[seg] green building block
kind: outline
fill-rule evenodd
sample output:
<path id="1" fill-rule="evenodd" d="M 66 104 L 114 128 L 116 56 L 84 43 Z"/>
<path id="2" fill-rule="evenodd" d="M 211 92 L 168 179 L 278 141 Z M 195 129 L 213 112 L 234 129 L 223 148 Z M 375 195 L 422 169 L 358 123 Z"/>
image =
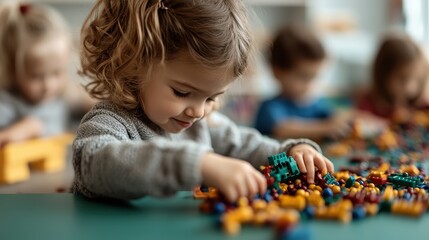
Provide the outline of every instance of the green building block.
<path id="1" fill-rule="evenodd" d="M 348 188 L 352 187 L 354 184 L 356 180 L 354 176 L 352 174 L 347 180 L 345 184 L 345 187 Z"/>
<path id="2" fill-rule="evenodd" d="M 288 156 L 287 157 L 285 152 L 284 152 L 268 157 L 269 164 L 273 166 L 273 168 L 270 174 L 272 176 L 276 178 L 274 179 L 280 179 L 280 181 L 285 181 L 296 176 L 300 175 L 300 171 L 293 157 Z"/>
<path id="3" fill-rule="evenodd" d="M 336 180 L 330 173 L 328 173 L 324 175 L 323 178 L 327 184 L 333 184 L 337 181 Z"/>
<path id="4" fill-rule="evenodd" d="M 404 186 L 407 187 L 411 187 L 413 188 L 418 186 L 422 184 L 423 182 L 423 180 L 421 178 L 417 177 L 413 177 L 408 175 L 408 173 L 401 173 L 403 174 L 397 173 L 391 173 L 388 178 L 388 182 L 392 183 L 395 187 L 400 187 Z"/>

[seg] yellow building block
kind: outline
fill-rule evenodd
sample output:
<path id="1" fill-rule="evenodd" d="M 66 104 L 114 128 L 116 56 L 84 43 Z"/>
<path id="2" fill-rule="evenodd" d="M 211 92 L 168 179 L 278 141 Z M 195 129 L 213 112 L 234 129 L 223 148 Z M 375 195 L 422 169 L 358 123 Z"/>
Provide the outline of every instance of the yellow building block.
<path id="1" fill-rule="evenodd" d="M 73 134 L 62 134 L 52 137 L 28 140 L 28 141 L 12 143 L 8 144 L 1 149 L 0 150 L 0 183 L 13 183 L 26 180 L 30 177 L 30 173 L 29 164 L 33 168 L 45 172 L 55 172 L 64 169 L 67 147 L 73 140 L 74 138 Z"/>

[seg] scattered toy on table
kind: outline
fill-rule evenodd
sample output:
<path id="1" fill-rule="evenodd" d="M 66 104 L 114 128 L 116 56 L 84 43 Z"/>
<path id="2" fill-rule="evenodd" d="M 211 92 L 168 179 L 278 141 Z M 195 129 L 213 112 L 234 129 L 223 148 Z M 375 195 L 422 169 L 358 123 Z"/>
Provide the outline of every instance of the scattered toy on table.
<path id="1" fill-rule="evenodd" d="M 307 220 L 316 219 L 327 219 L 346 223 L 376 215 L 380 212 L 387 212 L 414 217 L 421 217 L 429 206 L 429 179 L 424 172 L 413 164 L 417 163 L 415 159 L 405 165 L 387 158 L 374 156 L 360 157 L 352 157 L 350 160 L 361 165 L 359 173 L 347 171 L 339 171 L 333 174 L 316 172 L 314 184 L 308 184 L 306 180 L 306 174 L 300 173 L 295 161 L 284 153 L 280 153 L 269 157 L 269 165 L 260 168 L 267 181 L 267 192 L 263 195 L 258 195 L 252 198 L 242 198 L 236 203 L 228 203 L 216 189 L 204 187 L 195 189 L 195 197 L 204 199 L 200 207 L 204 212 L 216 214 L 219 218 L 219 223 L 228 234 L 237 234 L 240 230 L 242 224 L 266 225 L 270 224 L 276 226 L 276 236 L 280 239 L 292 239 L 293 233 L 301 217 Z M 303 238 L 312 235 L 301 231 L 309 231 L 300 229 Z"/>
<path id="2" fill-rule="evenodd" d="M 7 144 L 7 145 L 0 149 L 0 183 L 14 183 L 26 180 L 30 177 L 30 172 L 29 165 L 35 169 L 44 172 L 55 172 L 63 170 L 65 166 L 65 162 L 67 147 L 72 141 L 74 137 L 72 134 L 63 134 L 47 138 L 42 138 Z"/>

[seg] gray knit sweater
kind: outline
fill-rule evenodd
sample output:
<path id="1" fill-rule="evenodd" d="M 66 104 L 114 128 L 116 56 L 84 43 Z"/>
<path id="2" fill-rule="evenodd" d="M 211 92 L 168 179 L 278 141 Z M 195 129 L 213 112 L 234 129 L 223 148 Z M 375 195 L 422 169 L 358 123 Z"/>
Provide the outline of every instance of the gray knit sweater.
<path id="1" fill-rule="evenodd" d="M 320 151 L 319 146 L 310 140 L 304 139 L 287 140 L 281 144 L 276 141 L 263 136 L 253 129 L 243 127 L 239 127 L 226 117 L 218 113 L 212 113 L 209 118 L 198 121 L 188 129 L 176 134 L 170 134 L 165 132 L 148 119 L 141 109 L 131 112 L 109 102 L 103 102 L 98 104 L 83 118 L 78 130 L 76 138 L 73 144 L 73 162 L 75 173 L 75 179 L 73 185 L 73 192 L 82 194 L 88 197 L 126 199 L 133 199 L 140 198 L 146 195 L 159 196 L 166 196 L 171 195 L 180 190 L 190 190 L 201 182 L 200 160 L 205 153 L 210 151 L 223 155 L 248 161 L 255 167 L 267 164 L 267 157 L 282 151 L 287 151 L 292 146 L 298 143 L 308 143 Z"/>

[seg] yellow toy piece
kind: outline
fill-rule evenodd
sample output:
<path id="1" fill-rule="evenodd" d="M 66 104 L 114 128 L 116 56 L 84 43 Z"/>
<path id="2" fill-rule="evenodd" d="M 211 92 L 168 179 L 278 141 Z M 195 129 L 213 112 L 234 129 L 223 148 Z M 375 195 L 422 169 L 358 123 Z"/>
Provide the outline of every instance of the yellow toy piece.
<path id="1" fill-rule="evenodd" d="M 63 134 L 47 138 L 34 139 L 23 142 L 9 143 L 0 150 L 0 183 L 13 183 L 27 180 L 30 176 L 29 164 L 33 168 L 45 172 L 54 172 L 63 170 L 65 166 L 65 162 L 67 147 L 74 139 L 74 135 L 70 134 Z"/>
<path id="2" fill-rule="evenodd" d="M 327 155 L 334 157 L 342 157 L 347 155 L 351 153 L 352 151 L 351 147 L 346 143 L 339 142 L 331 145 L 327 147 L 326 152 Z"/>
<path id="3" fill-rule="evenodd" d="M 394 132 L 390 130 L 387 130 L 381 134 L 378 138 L 376 142 L 377 146 L 382 150 L 386 150 L 393 149 L 398 147 L 398 144 L 395 133 Z"/>
<path id="4" fill-rule="evenodd" d="M 352 219 L 352 210 L 353 206 L 351 202 L 348 200 L 342 200 L 328 207 L 321 207 L 316 210 L 316 215 L 314 216 L 318 219 L 328 219 L 337 220 L 343 223 L 349 223 Z"/>
<path id="5" fill-rule="evenodd" d="M 404 200 L 398 200 L 393 203 L 391 211 L 394 214 L 405 215 L 409 216 L 418 217 L 422 216 L 425 211 L 426 211 L 426 207 L 424 203 L 422 202 L 411 202 Z"/>

